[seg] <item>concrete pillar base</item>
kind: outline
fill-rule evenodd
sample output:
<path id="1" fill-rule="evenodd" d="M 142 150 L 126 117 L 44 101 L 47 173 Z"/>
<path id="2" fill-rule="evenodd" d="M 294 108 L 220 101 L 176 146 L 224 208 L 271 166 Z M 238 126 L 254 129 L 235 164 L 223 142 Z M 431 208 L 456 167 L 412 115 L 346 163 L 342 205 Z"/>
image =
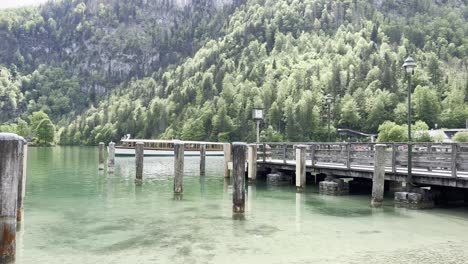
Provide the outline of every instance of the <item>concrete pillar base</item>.
<path id="1" fill-rule="evenodd" d="M 345 195 L 349 194 L 349 184 L 341 179 L 332 179 L 330 180 L 326 180 L 319 183 L 319 192 L 320 194 L 329 195 L 336 195 L 334 196 L 341 195 Z"/>
<path id="2" fill-rule="evenodd" d="M 290 183 L 288 178 L 284 176 L 284 174 L 280 172 L 273 172 L 268 174 L 267 173 L 266 180 L 267 184 L 270 185 L 285 185 Z"/>
<path id="3" fill-rule="evenodd" d="M 404 208 L 413 209 L 429 209 L 434 208 L 434 204 L 433 193 L 429 190 L 422 189 L 418 188 L 414 188 L 411 192 L 395 192 L 394 200 L 395 206 Z"/>
<path id="4" fill-rule="evenodd" d="M 406 184 L 405 182 L 389 181 L 389 185 L 388 192 L 391 193 L 402 192 L 406 190 Z"/>

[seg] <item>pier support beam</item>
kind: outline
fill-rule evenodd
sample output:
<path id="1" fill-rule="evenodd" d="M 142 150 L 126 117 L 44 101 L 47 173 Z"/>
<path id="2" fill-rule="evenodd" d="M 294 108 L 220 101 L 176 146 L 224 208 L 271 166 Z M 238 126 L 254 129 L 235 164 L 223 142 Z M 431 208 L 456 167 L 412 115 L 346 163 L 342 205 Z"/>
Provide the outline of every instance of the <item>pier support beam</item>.
<path id="1" fill-rule="evenodd" d="M 305 145 L 297 145 L 296 148 L 296 187 L 298 192 L 301 192 L 305 190 L 306 184 L 306 150 L 307 146 Z"/>
<path id="2" fill-rule="evenodd" d="M 135 146 L 135 157 L 136 173 L 136 177 L 135 182 L 138 183 L 142 183 L 143 176 L 143 172 L 144 154 L 144 143 L 142 142 L 137 142 Z"/>
<path id="3" fill-rule="evenodd" d="M 20 172 L 23 168 L 20 165 L 20 157 L 22 156 L 24 139 L 15 134 L 7 133 L 0 133 L 0 263 L 3 264 L 12 263 L 15 261 L 16 251 L 16 230 L 17 222 L 16 215 L 17 211 L 18 187 Z"/>
<path id="4" fill-rule="evenodd" d="M 99 170 L 104 170 L 104 150 L 105 146 L 103 142 L 100 142 L 99 145 L 99 155 L 98 153 L 99 164 L 98 166 Z"/>
<path id="5" fill-rule="evenodd" d="M 177 194 L 182 194 L 183 192 L 183 185 L 184 163 L 184 144 L 181 142 L 178 142 L 174 143 L 174 193 Z"/>
<path id="6" fill-rule="evenodd" d="M 244 213 L 245 209 L 245 169 L 246 153 L 247 143 L 236 142 L 232 144 L 233 148 L 233 209 L 233 213 L 237 214 L 238 213 Z"/>
<path id="7" fill-rule="evenodd" d="M 374 169 L 372 190 L 371 207 L 381 207 L 383 204 L 384 189 L 385 173 L 385 151 L 386 145 L 382 144 L 375 145 L 374 164 Z"/>
<path id="8" fill-rule="evenodd" d="M 205 176 L 206 170 L 206 144 L 200 144 L 200 176 Z"/>
<path id="9" fill-rule="evenodd" d="M 252 183 L 256 181 L 257 171 L 257 145 L 255 144 L 249 144 L 248 147 L 248 178 L 249 182 L 253 182 Z"/>
<path id="10" fill-rule="evenodd" d="M 424 188 L 412 188 L 411 192 L 395 192 L 394 198 L 395 206 L 400 207 L 412 209 L 430 209 L 434 207 L 434 196 L 432 191 Z"/>
<path id="11" fill-rule="evenodd" d="M 338 179 L 336 178 L 332 175 L 328 175 L 325 179 L 324 181 L 319 182 L 319 192 L 320 194 L 336 196 L 349 194 L 349 183 L 344 181 L 343 179 Z"/>
<path id="12" fill-rule="evenodd" d="M 230 177 L 229 162 L 233 161 L 232 160 L 231 153 L 231 144 L 229 143 L 225 143 L 223 144 L 224 158 L 224 177 Z"/>
<path id="13" fill-rule="evenodd" d="M 110 142 L 109 144 L 108 159 L 108 172 L 110 173 L 114 173 L 115 163 L 115 144 L 114 142 Z"/>
<path id="14" fill-rule="evenodd" d="M 18 179 L 18 190 L 17 211 L 17 220 L 18 224 L 17 228 L 19 229 L 20 228 L 23 217 L 24 200 L 26 188 L 27 158 L 28 146 L 26 141 L 23 141 L 23 148 L 20 158 L 20 173 Z"/>

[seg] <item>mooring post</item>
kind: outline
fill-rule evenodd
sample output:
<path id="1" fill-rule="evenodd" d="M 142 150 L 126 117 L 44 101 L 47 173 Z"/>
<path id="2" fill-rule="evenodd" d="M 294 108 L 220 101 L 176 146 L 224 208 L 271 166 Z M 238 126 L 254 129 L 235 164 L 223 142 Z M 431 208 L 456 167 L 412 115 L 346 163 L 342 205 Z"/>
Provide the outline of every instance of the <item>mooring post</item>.
<path id="1" fill-rule="evenodd" d="M 183 192 L 183 185 L 184 163 L 184 143 L 180 142 L 175 142 L 174 145 L 174 193 L 177 194 L 182 194 Z"/>
<path id="2" fill-rule="evenodd" d="M 99 170 L 104 170 L 104 148 L 105 146 L 103 142 L 100 142 L 99 145 L 99 152 L 98 156 L 99 160 Z"/>
<path id="3" fill-rule="evenodd" d="M 374 166 L 373 183 L 372 188 L 372 192 L 371 207 L 381 207 L 383 203 L 384 188 L 385 172 L 385 152 L 386 144 L 375 144 Z"/>
<path id="4" fill-rule="evenodd" d="M 306 153 L 307 145 L 297 145 L 296 148 L 296 187 L 298 192 L 302 192 L 305 189 L 306 185 Z"/>
<path id="5" fill-rule="evenodd" d="M 20 157 L 22 156 L 24 139 L 12 133 L 0 133 L 0 264 L 12 263 L 15 261 L 16 249 L 16 229 L 17 223 L 16 214 L 17 212 L 18 186 L 20 174 L 23 168 L 20 165 Z"/>
<path id="6" fill-rule="evenodd" d="M 18 179 L 18 190 L 17 211 L 17 220 L 18 224 L 17 228 L 20 228 L 20 223 L 22 222 L 23 216 L 23 210 L 24 206 L 23 206 L 26 188 L 26 182 L 27 160 L 27 155 L 28 147 L 27 143 L 24 139 L 23 142 L 23 146 L 22 151 L 20 157 L 20 165 L 19 171 L 20 173 Z"/>
<path id="7" fill-rule="evenodd" d="M 144 150 L 144 143 L 142 142 L 137 142 L 135 146 L 135 157 L 136 173 L 136 177 L 135 182 L 137 183 L 141 183 L 143 178 Z"/>
<path id="8" fill-rule="evenodd" d="M 254 182 L 256 181 L 257 169 L 257 145 L 255 144 L 249 144 L 248 147 L 248 176 L 249 182 Z"/>
<path id="9" fill-rule="evenodd" d="M 206 144 L 200 144 L 200 176 L 205 176 L 206 160 Z"/>
<path id="10" fill-rule="evenodd" d="M 108 171 L 109 173 L 113 173 L 114 172 L 115 162 L 115 144 L 114 142 L 110 142 L 109 144 L 108 157 Z"/>
<path id="11" fill-rule="evenodd" d="M 223 144 L 224 156 L 224 177 L 230 177 L 229 162 L 233 161 L 232 160 L 231 155 L 231 144 L 229 143 L 225 143 Z"/>
<path id="12" fill-rule="evenodd" d="M 236 142 L 232 144 L 233 150 L 233 190 L 233 213 L 244 213 L 245 209 L 245 170 L 246 152 L 247 144 L 240 142 Z"/>

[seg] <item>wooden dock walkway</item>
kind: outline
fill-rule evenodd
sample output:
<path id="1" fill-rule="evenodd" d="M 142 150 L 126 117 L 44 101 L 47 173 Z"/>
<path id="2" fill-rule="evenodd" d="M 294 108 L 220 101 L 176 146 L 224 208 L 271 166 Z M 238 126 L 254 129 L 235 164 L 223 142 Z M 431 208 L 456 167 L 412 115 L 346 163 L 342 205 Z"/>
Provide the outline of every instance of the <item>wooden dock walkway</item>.
<path id="1" fill-rule="evenodd" d="M 374 171 L 374 165 L 375 143 L 263 143 L 257 145 L 258 149 L 257 162 L 259 169 L 291 171 L 296 171 L 296 157 L 295 150 L 297 145 L 306 145 L 306 171 L 313 174 L 323 174 L 344 177 L 356 177 L 372 179 Z M 412 168 L 413 182 L 422 185 L 434 185 L 463 188 L 468 188 L 468 144 L 459 144 L 413 143 L 412 148 Z M 408 147 L 407 143 L 385 143 L 385 180 L 405 182 L 407 177 L 407 162 Z"/>

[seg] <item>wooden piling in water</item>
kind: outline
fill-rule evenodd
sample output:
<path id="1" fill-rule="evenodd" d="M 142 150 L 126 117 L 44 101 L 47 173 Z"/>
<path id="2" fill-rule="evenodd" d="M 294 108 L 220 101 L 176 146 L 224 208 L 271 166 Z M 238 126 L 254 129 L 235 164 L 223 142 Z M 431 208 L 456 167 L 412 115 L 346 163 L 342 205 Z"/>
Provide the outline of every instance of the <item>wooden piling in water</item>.
<path id="1" fill-rule="evenodd" d="M 28 147 L 27 142 L 23 140 L 23 145 L 22 152 L 20 156 L 20 174 L 18 178 L 18 188 L 17 209 L 17 222 L 21 224 L 23 217 L 23 208 L 24 208 L 23 204 L 25 195 L 26 187 L 26 181 L 27 159 L 27 155 Z M 20 228 L 20 224 L 18 224 L 17 228 Z"/>
<path id="2" fill-rule="evenodd" d="M 382 144 L 375 145 L 374 166 L 374 172 L 373 177 L 371 205 L 373 207 L 381 207 L 383 203 L 384 188 L 385 170 L 385 151 L 386 145 Z"/>
<path id="3" fill-rule="evenodd" d="M 302 192 L 305 189 L 306 185 L 306 152 L 307 146 L 305 145 L 297 145 L 296 148 L 296 187 L 298 192 Z"/>
<path id="4" fill-rule="evenodd" d="M 114 173 L 115 163 L 115 144 L 114 142 L 110 142 L 108 148 L 109 146 L 108 155 L 108 172 L 110 173 Z"/>
<path id="5" fill-rule="evenodd" d="M 249 182 L 254 182 L 256 181 L 257 169 L 257 145 L 255 144 L 249 144 L 248 147 L 248 178 Z"/>
<path id="6" fill-rule="evenodd" d="M 229 163 L 232 161 L 231 152 L 231 144 L 229 143 L 225 143 L 223 144 L 224 158 L 224 177 L 230 177 Z"/>
<path id="7" fill-rule="evenodd" d="M 16 217 L 17 209 L 18 189 L 19 178 L 21 173 L 20 160 L 23 150 L 23 139 L 15 134 L 7 133 L 0 133 L 0 264 L 12 263 L 15 261 L 16 251 L 16 231 L 17 221 Z"/>
<path id="8" fill-rule="evenodd" d="M 200 176 L 205 176 L 206 170 L 205 172 L 206 166 L 206 144 L 200 144 Z"/>
<path id="9" fill-rule="evenodd" d="M 233 213 L 245 213 L 245 169 L 246 153 L 247 143 L 236 142 L 232 144 L 233 150 L 233 173 L 232 171 L 233 179 Z"/>
<path id="10" fill-rule="evenodd" d="M 103 142 L 100 142 L 99 145 L 99 152 L 98 156 L 99 162 L 98 168 L 99 166 L 99 170 L 104 170 L 104 150 L 105 146 Z"/>
<path id="11" fill-rule="evenodd" d="M 183 185 L 184 163 L 184 143 L 180 142 L 176 142 L 175 144 L 174 142 L 174 193 L 177 194 L 182 194 L 183 192 Z"/>
<path id="12" fill-rule="evenodd" d="M 138 183 L 141 183 L 143 178 L 143 173 L 144 153 L 144 143 L 142 142 L 137 142 L 135 146 L 135 155 L 136 173 L 136 177 L 135 181 Z"/>

